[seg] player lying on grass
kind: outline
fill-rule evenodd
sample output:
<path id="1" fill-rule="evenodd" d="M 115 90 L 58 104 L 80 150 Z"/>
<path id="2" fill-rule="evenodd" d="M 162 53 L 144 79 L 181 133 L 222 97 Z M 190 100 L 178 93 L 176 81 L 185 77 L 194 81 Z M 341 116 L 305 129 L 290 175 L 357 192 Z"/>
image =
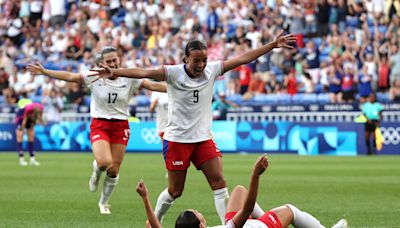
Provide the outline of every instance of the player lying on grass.
<path id="1" fill-rule="evenodd" d="M 294 227 L 311 228 L 323 228 L 324 226 L 315 218 L 306 212 L 301 211 L 290 203 L 270 210 L 266 212 L 262 211 L 260 207 L 255 207 L 258 190 L 259 180 L 260 177 L 268 167 L 269 164 L 267 156 L 261 156 L 256 162 L 254 166 L 250 181 L 249 190 L 242 186 L 236 186 L 232 192 L 227 206 L 226 225 L 213 226 L 216 228 L 238 228 L 243 227 L 252 228 L 277 228 L 288 227 L 291 223 Z M 201 213 L 193 209 L 189 209 L 181 213 L 176 220 L 175 228 L 206 228 L 206 221 Z M 137 185 L 136 190 L 143 200 L 148 218 L 147 227 L 160 228 L 161 226 L 154 213 L 148 196 L 148 192 L 143 180 L 140 180 Z M 342 219 L 332 227 L 335 228 L 343 228 L 347 227 L 347 221 Z"/>

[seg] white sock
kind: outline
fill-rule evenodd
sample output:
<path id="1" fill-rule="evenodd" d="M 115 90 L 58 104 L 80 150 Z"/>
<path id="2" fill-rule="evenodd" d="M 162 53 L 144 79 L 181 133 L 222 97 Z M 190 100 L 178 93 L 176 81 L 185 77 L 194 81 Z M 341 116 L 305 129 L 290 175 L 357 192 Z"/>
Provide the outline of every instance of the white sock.
<path id="1" fill-rule="evenodd" d="M 100 177 L 103 171 L 98 168 L 96 160 L 94 160 L 93 163 L 92 168 L 93 166 L 93 172 L 96 176 Z"/>
<path id="2" fill-rule="evenodd" d="M 265 210 L 264 212 L 257 202 L 256 201 L 252 214 L 251 212 L 251 217 L 254 218 L 259 218 L 265 214 Z"/>
<path id="3" fill-rule="evenodd" d="M 119 174 L 117 177 L 113 178 L 106 175 L 103 186 L 103 191 L 102 191 L 99 203 L 102 204 L 108 204 L 108 201 L 112 194 L 116 185 L 118 184 L 119 176 Z"/>
<path id="4" fill-rule="evenodd" d="M 165 190 L 161 192 L 157 200 L 157 203 L 155 207 L 155 212 L 154 212 L 159 222 L 162 223 L 163 218 L 166 213 L 172 205 L 174 203 L 175 199 L 169 194 L 168 189 L 167 187 Z"/>
<path id="5" fill-rule="evenodd" d="M 301 211 L 297 208 L 294 206 L 290 204 L 285 205 L 288 206 L 292 211 L 294 215 L 294 217 L 292 225 L 297 228 L 324 228 L 324 226 L 314 217 L 306 212 Z"/>
<path id="6" fill-rule="evenodd" d="M 215 205 L 216 209 L 221 221 L 221 224 L 225 224 L 225 222 L 226 208 L 229 197 L 228 189 L 226 187 L 224 188 L 218 189 L 213 191 L 214 193 L 214 197 Z"/>

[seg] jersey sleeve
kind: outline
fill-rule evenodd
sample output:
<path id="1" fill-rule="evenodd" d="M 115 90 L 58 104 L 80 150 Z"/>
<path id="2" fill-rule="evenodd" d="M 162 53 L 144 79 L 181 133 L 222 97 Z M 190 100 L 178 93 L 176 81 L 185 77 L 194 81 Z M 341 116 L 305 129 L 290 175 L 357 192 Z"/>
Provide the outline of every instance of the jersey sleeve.
<path id="1" fill-rule="evenodd" d="M 95 72 L 85 71 L 80 73 L 81 81 L 82 86 L 88 87 L 92 84 L 91 83 L 98 79 L 98 77 L 96 76 L 88 76 L 90 75 L 94 73 Z"/>
<path id="2" fill-rule="evenodd" d="M 143 87 L 144 79 L 133 79 L 135 78 L 131 79 L 132 81 L 132 88 L 137 91 L 138 90 L 142 89 Z"/>
<path id="3" fill-rule="evenodd" d="M 207 64 L 210 69 L 211 74 L 214 78 L 222 75 L 224 71 L 223 66 L 223 61 L 214 61 L 207 63 Z"/>
<path id="4" fill-rule="evenodd" d="M 174 84 L 176 83 L 180 73 L 180 68 L 182 68 L 182 65 L 167 65 L 163 66 L 165 73 L 165 79 L 168 85 L 169 84 Z"/>

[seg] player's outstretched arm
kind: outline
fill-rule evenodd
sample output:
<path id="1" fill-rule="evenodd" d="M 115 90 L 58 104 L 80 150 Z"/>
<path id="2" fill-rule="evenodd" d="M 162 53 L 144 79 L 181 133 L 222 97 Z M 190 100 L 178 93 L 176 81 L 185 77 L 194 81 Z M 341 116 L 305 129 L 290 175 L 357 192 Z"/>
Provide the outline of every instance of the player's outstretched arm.
<path id="1" fill-rule="evenodd" d="M 257 196 L 258 192 L 259 180 L 259 178 L 262 174 L 268 167 L 268 159 L 266 155 L 262 155 L 256 162 L 253 168 L 253 170 L 250 181 L 249 190 L 245 201 L 243 206 L 233 218 L 233 221 L 236 227 L 243 227 L 243 226 L 253 211 Z"/>
<path id="2" fill-rule="evenodd" d="M 147 78 L 152 79 L 158 81 L 165 81 L 165 72 L 163 68 L 162 67 L 155 69 L 138 68 L 114 69 L 109 67 L 102 64 L 99 64 L 101 68 L 94 69 L 92 70 L 97 72 L 99 73 L 95 76 L 98 76 L 102 78 L 109 78 L 115 75 L 120 77 L 137 78 Z"/>
<path id="3" fill-rule="evenodd" d="M 141 180 L 137 183 L 136 190 L 137 192 L 141 197 L 143 201 L 145 208 L 148 220 L 148 221 L 150 224 L 151 228 L 161 228 L 161 225 L 158 220 L 154 213 L 151 203 L 148 197 L 148 193 L 147 188 L 143 180 Z"/>
<path id="4" fill-rule="evenodd" d="M 146 80 L 144 80 L 143 83 L 143 88 L 153 91 L 163 92 L 167 92 L 167 86 L 165 82 L 157 82 Z"/>
<path id="5" fill-rule="evenodd" d="M 50 70 L 45 68 L 38 62 L 34 64 L 27 64 L 26 69 L 33 75 L 43 75 L 47 76 L 51 78 L 62 80 L 70 82 L 81 83 L 81 78 L 80 74 L 66 71 L 64 71 Z"/>
<path id="6" fill-rule="evenodd" d="M 292 35 L 293 34 L 283 35 L 283 30 L 276 38 L 275 40 L 269 43 L 258 48 L 254 49 L 236 57 L 229 60 L 224 61 L 224 73 L 237 67 L 241 65 L 249 63 L 272 50 L 274 48 L 294 48 L 288 44 L 295 43 L 296 41 L 296 36 Z"/>

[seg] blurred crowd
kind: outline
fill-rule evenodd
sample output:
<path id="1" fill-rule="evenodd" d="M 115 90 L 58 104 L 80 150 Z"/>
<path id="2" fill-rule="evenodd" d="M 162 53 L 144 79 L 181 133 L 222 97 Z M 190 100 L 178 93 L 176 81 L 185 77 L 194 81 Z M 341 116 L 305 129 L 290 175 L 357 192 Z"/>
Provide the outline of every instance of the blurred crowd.
<path id="1" fill-rule="evenodd" d="M 270 42 L 281 30 L 298 35 L 298 39 L 294 49 L 276 49 L 255 61 L 227 73 L 216 81 L 214 94 L 239 97 L 245 101 L 270 95 L 324 94 L 331 103 L 362 102 L 372 93 L 377 92 L 387 102 L 400 101 L 400 1 L 395 0 L 190 0 L 14 0 L 0 0 L 0 98 L 7 104 L 15 104 L 20 97 L 32 97 L 37 100 L 45 100 L 53 96 L 69 105 L 87 105 L 89 91 L 76 84 L 53 80 L 42 76 L 33 77 L 24 69 L 27 63 L 38 61 L 48 68 L 78 72 L 92 69 L 96 60 L 96 54 L 105 46 L 119 47 L 123 67 L 156 67 L 162 65 L 182 63 L 186 42 L 191 39 L 200 39 L 208 44 L 209 61 L 227 59 Z"/>

